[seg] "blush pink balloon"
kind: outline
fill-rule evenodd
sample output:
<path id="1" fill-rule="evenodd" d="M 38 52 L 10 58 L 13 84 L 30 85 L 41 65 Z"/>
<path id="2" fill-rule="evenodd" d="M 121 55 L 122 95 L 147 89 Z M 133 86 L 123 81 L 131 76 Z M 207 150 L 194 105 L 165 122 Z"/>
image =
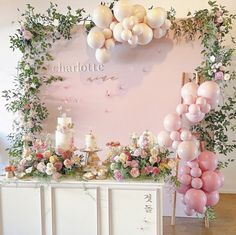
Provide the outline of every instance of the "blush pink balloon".
<path id="1" fill-rule="evenodd" d="M 184 98 L 184 104 L 190 105 L 195 103 L 196 99 L 191 95 L 187 96 Z"/>
<path id="2" fill-rule="evenodd" d="M 157 141 L 160 147 L 167 147 L 167 148 L 171 146 L 172 144 L 172 140 L 170 138 L 169 133 L 165 131 L 161 131 L 158 135 L 157 137 Z"/>
<path id="3" fill-rule="evenodd" d="M 198 115 L 196 114 L 200 113 L 200 109 L 199 105 L 195 104 L 191 104 L 188 109 L 189 113 L 194 115 Z"/>
<path id="4" fill-rule="evenodd" d="M 199 213 L 203 213 L 204 212 L 207 200 L 206 194 L 201 190 L 199 189 L 194 189 L 192 188 L 188 190 L 185 195 L 185 199 L 186 205 L 190 208 L 194 209 L 195 211 Z"/>
<path id="5" fill-rule="evenodd" d="M 177 151 L 178 155 L 182 160 L 186 161 L 190 161 L 194 160 L 197 156 L 198 154 L 198 150 L 197 146 L 194 141 L 183 141 L 183 142 L 179 144 Z"/>
<path id="6" fill-rule="evenodd" d="M 211 109 L 215 109 L 218 105 L 220 101 L 220 98 L 218 97 L 210 99 L 208 99 L 208 101 L 209 105 L 210 103 Z"/>
<path id="7" fill-rule="evenodd" d="M 188 112 L 188 105 L 184 104 L 179 104 L 176 108 L 176 112 L 180 115 L 181 115 Z"/>
<path id="8" fill-rule="evenodd" d="M 183 204 L 186 205 L 184 198 L 184 197 L 183 193 L 181 196 L 180 194 L 180 199 Z"/>
<path id="9" fill-rule="evenodd" d="M 196 189 L 201 189 L 203 185 L 203 184 L 202 180 L 199 178 L 193 178 L 191 182 L 191 186 Z"/>
<path id="10" fill-rule="evenodd" d="M 218 161 L 216 156 L 215 153 L 214 153 L 210 151 L 206 150 L 202 152 L 201 152 L 198 158 L 200 168 L 204 171 L 210 170 L 208 171 L 214 171 L 217 167 Z"/>
<path id="11" fill-rule="evenodd" d="M 201 112 L 206 114 L 206 113 L 210 112 L 211 108 L 211 105 L 207 103 L 206 104 L 201 106 L 200 110 Z"/>
<path id="12" fill-rule="evenodd" d="M 193 216 L 195 212 L 195 210 L 190 208 L 187 206 L 186 205 L 184 211 L 187 216 Z"/>
<path id="13" fill-rule="evenodd" d="M 224 184 L 224 179 L 225 181 L 224 175 L 221 171 L 217 170 L 215 172 L 217 173 L 220 178 L 221 182 L 221 186 L 220 186 L 221 188 Z"/>
<path id="14" fill-rule="evenodd" d="M 187 185 L 180 184 L 180 187 L 176 188 L 176 191 L 181 194 L 185 194 L 190 188 L 190 185 L 187 186 Z"/>
<path id="15" fill-rule="evenodd" d="M 182 141 L 173 141 L 172 146 L 173 149 L 176 150 L 181 142 Z"/>
<path id="16" fill-rule="evenodd" d="M 180 165 L 178 171 L 179 175 L 186 174 L 190 174 L 190 169 L 191 171 L 190 167 L 189 167 L 185 165 Z"/>
<path id="17" fill-rule="evenodd" d="M 185 98 L 191 95 L 193 98 L 197 98 L 198 86 L 195 82 L 189 82 L 185 84 L 181 89 L 181 95 L 183 99 L 187 99 Z"/>
<path id="18" fill-rule="evenodd" d="M 191 169 L 190 174 L 192 177 L 196 177 L 197 178 L 201 176 L 202 175 L 202 171 L 199 167 L 195 167 Z"/>
<path id="19" fill-rule="evenodd" d="M 219 98 L 220 94 L 220 88 L 218 84 L 216 82 L 212 81 L 207 81 L 203 83 L 199 86 L 197 93 L 199 97 L 200 96 L 206 98 L 210 100 L 214 99 Z"/>
<path id="20" fill-rule="evenodd" d="M 172 131 L 170 134 L 170 138 L 174 141 L 180 141 L 180 133 L 177 131 Z"/>
<path id="21" fill-rule="evenodd" d="M 201 106 L 199 107 L 201 107 L 207 104 L 207 100 L 203 97 L 198 97 L 196 100 L 196 104 L 199 105 Z"/>
<path id="22" fill-rule="evenodd" d="M 201 180 L 202 178 L 203 184 L 203 190 L 209 193 L 215 191 L 219 189 L 221 185 L 221 180 L 217 173 L 212 171 L 205 171 L 202 175 Z"/>
<path id="23" fill-rule="evenodd" d="M 197 123 L 198 123 L 204 119 L 205 115 L 205 114 L 201 112 L 196 115 L 190 114 L 191 113 L 186 113 L 185 115 L 189 122 L 194 124 Z"/>
<path id="24" fill-rule="evenodd" d="M 198 161 L 196 160 L 191 161 L 187 162 L 187 166 L 189 166 L 191 168 L 199 167 Z"/>
<path id="25" fill-rule="evenodd" d="M 171 132 L 172 131 L 176 131 L 180 129 L 182 124 L 181 119 L 179 115 L 174 113 L 175 114 L 168 114 L 164 119 L 164 127 L 167 131 Z"/>
<path id="26" fill-rule="evenodd" d="M 179 180 L 181 184 L 186 185 L 190 185 L 191 183 L 192 177 L 188 174 L 183 174 L 179 176 Z"/>
<path id="27" fill-rule="evenodd" d="M 218 191 L 214 191 L 210 193 L 206 193 L 207 199 L 207 204 L 205 205 L 210 206 L 215 206 L 219 201 L 220 196 L 219 198 L 219 193 Z"/>
<path id="28" fill-rule="evenodd" d="M 180 137 L 182 141 L 190 141 L 192 139 L 192 135 L 190 131 L 188 130 L 184 130 L 182 131 L 181 132 Z"/>

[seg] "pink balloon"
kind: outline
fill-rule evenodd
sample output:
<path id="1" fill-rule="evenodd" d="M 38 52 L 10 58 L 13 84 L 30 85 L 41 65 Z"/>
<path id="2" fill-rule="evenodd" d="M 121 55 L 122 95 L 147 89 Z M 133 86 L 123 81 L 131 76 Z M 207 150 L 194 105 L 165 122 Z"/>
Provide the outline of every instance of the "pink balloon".
<path id="1" fill-rule="evenodd" d="M 200 105 L 200 107 L 201 107 L 207 104 L 207 100 L 203 97 L 198 97 L 196 100 L 196 104 Z"/>
<path id="2" fill-rule="evenodd" d="M 198 158 L 200 168 L 204 171 L 210 170 L 208 171 L 214 171 L 217 167 L 218 161 L 216 156 L 215 153 L 214 153 L 210 151 L 206 150 L 202 152 L 201 152 Z"/>
<path id="3" fill-rule="evenodd" d="M 196 99 L 191 95 L 187 96 L 184 98 L 184 104 L 190 105 L 195 103 Z"/>
<path id="4" fill-rule="evenodd" d="M 204 212 L 207 200 L 206 194 L 201 190 L 199 189 L 194 189 L 192 188 L 188 190 L 185 195 L 185 199 L 186 205 L 190 208 L 194 209 L 195 210 L 199 213 L 203 213 Z"/>
<path id="5" fill-rule="evenodd" d="M 180 133 L 177 131 L 172 131 L 170 134 L 170 138 L 174 141 L 179 141 L 180 139 Z"/>
<path id="6" fill-rule="evenodd" d="M 181 95 L 183 99 L 187 99 L 185 98 L 190 96 L 190 94 L 193 98 L 197 98 L 198 86 L 195 82 L 189 82 L 185 84 L 181 89 Z"/>
<path id="7" fill-rule="evenodd" d="M 192 177 L 196 177 L 197 178 L 201 176 L 202 175 L 202 171 L 199 167 L 195 167 L 191 169 L 190 174 Z"/>
<path id="8" fill-rule="evenodd" d="M 196 158 L 198 154 L 198 150 L 197 146 L 194 141 L 183 141 L 183 142 L 179 144 L 177 151 L 179 157 L 183 160 L 187 161 L 191 161 Z"/>
<path id="9" fill-rule="evenodd" d="M 176 131 L 180 129 L 182 124 L 180 116 L 177 114 L 168 114 L 164 119 L 164 127 L 166 130 L 171 132 L 172 131 Z"/>
<path id="10" fill-rule="evenodd" d="M 225 181 L 224 175 L 221 171 L 217 170 L 215 172 L 217 173 L 220 178 L 221 182 L 221 186 L 220 186 L 221 188 L 224 184 L 224 179 Z"/>
<path id="11" fill-rule="evenodd" d="M 197 96 L 201 96 L 210 100 L 214 99 L 219 98 L 220 94 L 220 90 L 219 86 L 216 82 L 212 81 L 207 81 L 203 83 L 199 86 L 197 94 L 199 95 Z"/>
<path id="12" fill-rule="evenodd" d="M 191 170 L 188 166 L 184 165 L 180 165 L 178 171 L 179 175 L 186 174 L 190 174 L 190 170 Z"/>
<path id="13" fill-rule="evenodd" d="M 188 105 L 184 104 L 179 104 L 176 108 L 176 112 L 180 115 L 181 115 L 188 112 Z"/>
<path id="14" fill-rule="evenodd" d="M 207 103 L 201 107 L 200 110 L 201 112 L 206 114 L 206 113 L 210 112 L 211 108 L 211 105 Z"/>
<path id="15" fill-rule="evenodd" d="M 176 191 L 181 194 L 185 194 L 190 188 L 189 184 L 188 186 L 186 185 L 180 184 L 180 187 L 176 188 Z"/>
<path id="16" fill-rule="evenodd" d="M 201 189 L 203 185 L 203 184 L 202 180 L 199 178 L 193 178 L 191 182 L 191 186 L 196 189 Z"/>
<path id="17" fill-rule="evenodd" d="M 220 196 L 219 198 L 219 193 L 218 191 L 214 191 L 210 193 L 206 193 L 207 199 L 207 204 L 205 205 L 210 206 L 215 206 L 219 201 Z"/>
<path id="18" fill-rule="evenodd" d="M 176 150 L 181 142 L 182 141 L 173 141 L 172 146 L 173 149 Z"/>
<path id="19" fill-rule="evenodd" d="M 184 141 L 190 141 L 192 139 L 192 135 L 190 131 L 188 130 L 183 130 L 180 135 L 181 140 Z"/>
<path id="20" fill-rule="evenodd" d="M 212 171 L 205 171 L 202 175 L 201 180 L 202 178 L 203 183 L 203 187 L 201 187 L 205 190 L 204 191 L 208 192 L 212 192 L 218 190 L 220 188 L 221 184 L 221 180 L 217 173 Z"/>
<path id="21" fill-rule="evenodd" d="M 199 122 L 203 120 L 205 116 L 205 114 L 200 112 L 201 113 L 196 114 L 198 115 L 189 114 L 191 113 L 186 113 L 185 115 L 189 122 L 193 123 L 194 124 Z"/>
<path id="22" fill-rule="evenodd" d="M 192 104 L 188 107 L 190 108 L 188 109 L 190 114 L 196 115 L 200 112 L 200 108 L 199 105 L 195 104 Z"/>
<path id="23" fill-rule="evenodd" d="M 195 210 L 190 208 L 187 206 L 186 205 L 184 211 L 187 216 L 193 216 L 195 212 Z"/>
<path id="24" fill-rule="evenodd" d="M 209 105 L 210 103 L 211 109 L 215 109 L 218 105 L 220 101 L 220 98 L 218 97 L 210 99 L 208 99 L 208 101 Z"/>
<path id="25" fill-rule="evenodd" d="M 187 166 L 189 166 L 191 168 L 199 167 L 198 161 L 195 159 L 195 160 L 187 162 Z"/>
<path id="26" fill-rule="evenodd" d="M 167 148 L 171 146 L 172 144 L 172 140 L 170 138 L 169 133 L 165 131 L 161 131 L 158 135 L 157 137 L 157 141 L 161 148 L 162 147 L 167 147 Z"/>
<path id="27" fill-rule="evenodd" d="M 184 195 L 182 194 L 181 193 L 180 198 L 181 202 L 185 205 L 186 205 L 184 198 Z"/>
<path id="28" fill-rule="evenodd" d="M 192 177 L 190 175 L 186 174 L 183 174 L 179 176 L 179 180 L 181 184 L 186 185 L 190 185 L 191 183 Z"/>

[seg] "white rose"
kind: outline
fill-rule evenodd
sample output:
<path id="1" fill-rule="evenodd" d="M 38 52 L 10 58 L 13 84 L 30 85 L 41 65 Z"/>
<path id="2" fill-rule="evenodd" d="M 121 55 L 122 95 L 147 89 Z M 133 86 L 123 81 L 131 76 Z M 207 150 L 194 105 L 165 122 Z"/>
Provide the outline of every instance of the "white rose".
<path id="1" fill-rule="evenodd" d="M 54 166 L 52 163 L 47 163 L 47 169 L 51 169 L 55 167 Z"/>
<path id="2" fill-rule="evenodd" d="M 26 174 L 30 174 L 32 172 L 33 168 L 34 167 L 30 167 L 26 169 L 25 172 Z"/>
<path id="3" fill-rule="evenodd" d="M 28 160 L 26 161 L 30 161 L 34 158 L 32 157 L 34 156 L 30 155 L 24 159 Z"/>
<path id="4" fill-rule="evenodd" d="M 228 81 L 230 78 L 230 74 L 226 73 L 224 76 L 224 80 Z"/>
<path id="5" fill-rule="evenodd" d="M 213 64 L 215 61 L 215 56 L 211 56 L 210 59 L 210 60 Z"/>
<path id="6" fill-rule="evenodd" d="M 48 175 L 52 175 L 54 172 L 51 168 L 47 168 L 46 171 L 47 176 Z"/>

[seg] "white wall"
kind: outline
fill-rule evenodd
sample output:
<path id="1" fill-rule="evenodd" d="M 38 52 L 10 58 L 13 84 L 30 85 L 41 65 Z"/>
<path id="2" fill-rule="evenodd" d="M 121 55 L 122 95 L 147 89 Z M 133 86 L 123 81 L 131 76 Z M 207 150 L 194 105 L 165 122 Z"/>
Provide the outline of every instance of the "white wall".
<path id="1" fill-rule="evenodd" d="M 26 3 L 32 4 L 39 11 L 44 11 L 49 5 L 50 1 L 32 0 L 0 0 L 1 17 L 0 20 L 0 34 L 1 38 L 0 49 L 0 91 L 10 88 L 16 72 L 15 68 L 20 55 L 16 52 L 13 53 L 9 46 L 9 35 L 11 35 L 15 32 L 16 24 L 11 23 L 18 20 L 19 15 L 16 8 L 24 9 Z M 169 0 L 165 0 L 156 1 L 152 0 L 148 1 L 142 0 L 132 1 L 136 3 L 141 3 L 147 6 L 155 5 L 159 4 L 168 10 L 172 6 L 177 10 L 177 17 L 185 17 L 187 12 L 205 8 L 207 7 L 207 0 L 202 0 L 196 1 L 192 0 L 188 1 L 180 0 L 173 1 Z M 6 135 L 10 132 L 11 128 L 12 116 L 4 109 L 4 100 L 0 97 L 0 124 L 1 122 L 0 131 L 0 162 L 4 162 L 7 161 L 7 155 L 4 150 L 7 145 Z M 87 1 L 83 0 L 71 0 L 69 1 L 51 1 L 54 2 L 58 2 L 59 6 L 62 11 L 65 11 L 67 5 L 71 5 L 73 9 L 84 7 L 90 13 L 94 6 L 98 4 L 100 0 Z M 234 179 L 234 172 L 236 168 L 236 161 L 225 170 L 226 182 L 222 191 L 229 192 L 236 192 L 236 182 Z M 232 12 L 236 12 L 236 5 L 234 0 L 220 0 L 219 3 L 226 6 Z M 234 27 L 233 33 L 236 37 L 236 27 Z M 230 155 L 230 157 L 235 157 L 235 152 Z M 233 66 L 234 68 L 236 64 L 235 56 Z M 235 135 L 231 137 L 235 139 Z M 226 43 L 230 45 L 230 42 Z"/>

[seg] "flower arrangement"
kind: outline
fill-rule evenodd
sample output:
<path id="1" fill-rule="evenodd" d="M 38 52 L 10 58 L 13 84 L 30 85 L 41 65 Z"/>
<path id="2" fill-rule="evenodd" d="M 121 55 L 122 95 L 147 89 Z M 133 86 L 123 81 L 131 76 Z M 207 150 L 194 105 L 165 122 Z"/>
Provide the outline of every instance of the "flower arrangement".
<path id="1" fill-rule="evenodd" d="M 70 150 L 66 151 L 62 151 L 60 150 L 56 151 L 46 143 L 40 140 L 36 140 L 33 145 L 34 146 L 23 153 L 25 153 L 22 158 L 19 162 L 14 168 L 15 175 L 20 178 L 30 176 L 34 176 L 44 178 L 49 177 L 55 180 L 57 180 L 63 176 L 67 176 L 76 174 L 81 168 L 81 156 L 79 156 L 74 153 L 75 149 Z"/>
<path id="2" fill-rule="evenodd" d="M 124 179 L 151 178 L 155 180 L 160 180 L 165 179 L 166 176 L 171 174 L 171 167 L 168 163 L 169 150 L 160 149 L 150 138 L 151 134 L 147 132 L 143 133 L 140 137 L 136 136 L 132 140 L 131 144 L 127 146 L 123 146 L 117 143 L 118 142 L 108 143 L 107 145 L 109 149 L 108 154 L 108 158 L 110 162 L 110 172 L 114 179 L 120 181 Z"/>

